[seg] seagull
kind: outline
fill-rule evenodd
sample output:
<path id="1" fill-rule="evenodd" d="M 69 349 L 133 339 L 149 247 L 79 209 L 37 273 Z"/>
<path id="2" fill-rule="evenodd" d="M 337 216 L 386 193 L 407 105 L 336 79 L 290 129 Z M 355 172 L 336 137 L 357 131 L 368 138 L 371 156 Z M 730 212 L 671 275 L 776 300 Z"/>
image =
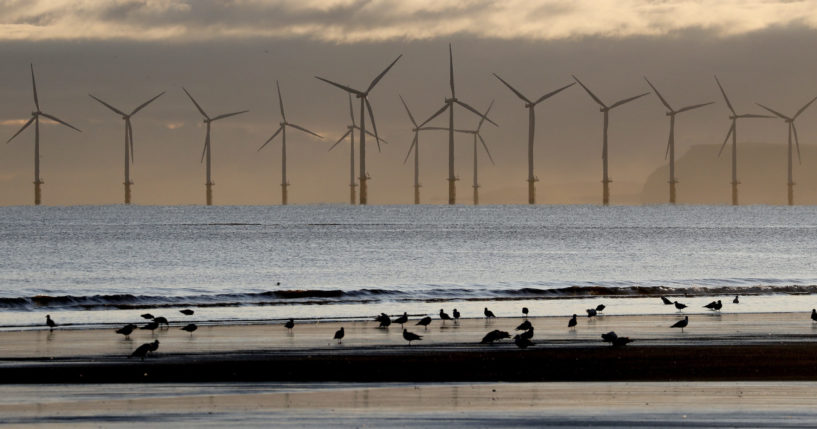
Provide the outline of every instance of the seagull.
<path id="1" fill-rule="evenodd" d="M 125 336 L 125 338 L 129 338 L 129 336 L 133 331 L 133 330 L 137 328 L 137 325 L 132 324 L 128 324 L 115 331 L 116 333 L 121 334 Z"/>
<path id="2" fill-rule="evenodd" d="M 812 321 L 813 321 L 817 322 L 817 311 L 814 309 L 812 309 L 811 317 Z"/>
<path id="3" fill-rule="evenodd" d="M 144 343 L 137 348 L 133 352 L 129 357 L 139 357 L 143 362 L 148 352 L 150 352 L 152 347 L 152 343 Z M 158 344 L 158 339 L 157 342 Z"/>
<path id="4" fill-rule="evenodd" d="M 595 317 L 597 314 L 597 310 L 593 309 L 587 309 L 586 311 L 589 319 L 590 318 Z"/>
<path id="5" fill-rule="evenodd" d="M 138 328 L 144 330 L 149 330 L 153 331 L 159 327 L 159 324 L 155 320 L 150 322 L 145 326 Z"/>
<path id="6" fill-rule="evenodd" d="M 514 343 L 521 349 L 525 349 L 530 346 L 531 346 L 535 345 L 528 338 L 524 338 L 524 337 L 520 335 L 516 335 L 514 338 Z"/>
<path id="7" fill-rule="evenodd" d="M 568 324 L 568 328 L 570 328 L 575 329 L 575 327 L 577 324 L 577 315 L 575 314 L 574 313 L 572 317 L 569 321 Z"/>
<path id="8" fill-rule="evenodd" d="M 688 324 L 688 316 L 684 316 L 686 317 L 684 319 L 677 322 L 670 327 L 673 328 L 681 328 L 682 333 L 684 329 Z"/>
<path id="9" fill-rule="evenodd" d="M 424 326 L 427 331 L 427 326 L 431 323 L 432 319 L 431 317 L 427 316 L 425 317 L 424 317 L 417 322 L 416 325 L 423 326 Z"/>
<path id="10" fill-rule="evenodd" d="M 454 318 L 455 324 L 457 324 L 459 319 L 461 315 L 459 311 L 455 308 L 454 308 L 452 313 Z"/>
<path id="11" fill-rule="evenodd" d="M 145 313 L 140 316 L 144 319 L 145 319 L 149 320 L 154 318 L 155 317 L 151 314 L 149 313 Z"/>
<path id="12" fill-rule="evenodd" d="M 58 325 L 51 319 L 50 315 L 46 315 L 46 325 L 49 327 L 50 331 L 54 331 L 52 330 Z"/>
<path id="13" fill-rule="evenodd" d="M 153 343 L 149 343 L 149 352 L 153 353 L 154 352 L 158 350 L 159 344 L 159 340 L 154 340 L 154 342 Z"/>
<path id="14" fill-rule="evenodd" d="M 401 326 L 401 327 L 408 321 L 408 317 L 406 312 L 404 312 L 404 314 L 393 321 L 394 323 L 402 325 Z"/>
<path id="15" fill-rule="evenodd" d="M 441 309 L 440 310 L 439 316 L 442 321 L 444 326 L 446 320 L 451 320 L 451 317 Z"/>
<path id="16" fill-rule="evenodd" d="M 194 314 L 194 310 L 188 309 L 182 309 L 184 310 L 180 310 L 180 314 L 181 313 L 185 315 L 192 315 Z"/>
<path id="17" fill-rule="evenodd" d="M 633 342 L 635 340 L 632 340 L 628 337 L 616 337 L 612 342 L 612 346 L 615 347 L 622 347 L 629 343 Z"/>
<path id="18" fill-rule="evenodd" d="M 519 335 L 521 337 L 529 340 L 533 337 L 534 333 L 534 328 L 532 325 L 528 330 Z"/>
<path id="19" fill-rule="evenodd" d="M 660 297 L 663 303 L 663 304 L 668 305 L 673 305 L 673 301 L 670 301 L 670 300 L 663 296 Z"/>
<path id="20" fill-rule="evenodd" d="M 606 307 L 604 304 L 601 304 L 597 305 L 596 309 L 595 309 L 597 313 L 601 313 Z"/>
<path id="21" fill-rule="evenodd" d="M 510 338 L 510 334 L 508 332 L 497 330 L 493 330 L 485 335 L 481 341 L 481 344 L 492 344 L 493 342 L 501 340 L 506 338 Z"/>
<path id="22" fill-rule="evenodd" d="M 704 306 L 704 307 L 714 311 L 719 311 L 722 307 L 721 299 L 717 301 L 714 301 Z"/>
<path id="23" fill-rule="evenodd" d="M 198 328 L 196 324 L 192 323 L 191 323 L 179 329 L 189 332 L 192 337 L 192 333 Z"/>
<path id="24" fill-rule="evenodd" d="M 379 328 L 388 328 L 388 326 L 392 323 L 390 318 L 387 314 L 383 313 L 382 313 L 374 319 L 380 323 L 378 327 Z"/>
<path id="25" fill-rule="evenodd" d="M 532 324 L 527 320 L 514 329 L 517 330 L 527 330 L 531 328 L 532 326 Z"/>
<path id="26" fill-rule="evenodd" d="M 739 299 L 738 295 L 736 295 L 732 302 L 735 304 L 739 304 Z"/>
<path id="27" fill-rule="evenodd" d="M 294 321 L 291 317 L 284 325 L 284 327 L 291 331 L 293 328 L 295 324 L 294 325 Z"/>
<path id="28" fill-rule="evenodd" d="M 342 339 L 345 335 L 345 332 L 343 327 L 342 327 L 337 331 L 335 333 L 333 339 L 334 339 L 338 340 L 338 344 L 340 344 L 342 343 Z"/>
<path id="29" fill-rule="evenodd" d="M 412 341 L 421 340 L 422 340 L 422 336 L 415 334 L 410 332 L 405 329 L 403 329 L 403 338 L 409 342 L 409 346 L 410 346 Z"/>
<path id="30" fill-rule="evenodd" d="M 608 342 L 613 343 L 616 338 L 618 338 L 617 334 L 613 331 L 609 331 L 611 332 L 601 334 L 601 338 L 602 338 L 604 342 Z"/>
<path id="31" fill-rule="evenodd" d="M 495 316 L 493 312 L 491 311 L 486 307 L 484 309 L 484 314 L 486 318 L 495 318 Z"/>
<path id="32" fill-rule="evenodd" d="M 526 307 L 523 307 L 522 310 L 523 316 L 524 314 L 525 319 L 527 319 L 529 311 L 530 310 Z"/>
<path id="33" fill-rule="evenodd" d="M 169 326 L 169 322 L 168 321 L 165 317 L 159 316 L 160 317 L 156 317 L 152 320 L 158 324 L 164 324 L 167 326 Z"/>
<path id="34" fill-rule="evenodd" d="M 681 311 L 688 306 L 687 305 L 680 303 L 676 301 L 675 300 L 674 304 L 676 308 L 680 311 Z"/>

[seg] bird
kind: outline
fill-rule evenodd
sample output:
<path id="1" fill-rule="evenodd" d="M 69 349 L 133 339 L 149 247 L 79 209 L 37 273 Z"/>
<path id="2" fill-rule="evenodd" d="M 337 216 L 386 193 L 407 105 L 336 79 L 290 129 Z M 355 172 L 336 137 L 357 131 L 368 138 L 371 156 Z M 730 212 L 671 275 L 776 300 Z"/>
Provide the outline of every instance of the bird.
<path id="1" fill-rule="evenodd" d="M 409 342 L 409 346 L 410 346 L 412 341 L 422 340 L 422 336 L 413 333 L 408 331 L 405 329 L 403 329 L 403 338 Z"/>
<path id="2" fill-rule="evenodd" d="M 714 311 L 719 311 L 722 307 L 721 299 L 717 301 L 714 301 L 704 306 L 704 307 Z"/>
<path id="3" fill-rule="evenodd" d="M 459 311 L 455 308 L 454 308 L 452 313 L 455 322 L 453 323 L 457 324 L 459 319 L 461 315 Z"/>
<path id="4" fill-rule="evenodd" d="M 140 316 L 144 319 L 150 320 L 154 318 L 155 317 L 151 314 L 149 313 L 140 314 L 142 315 Z"/>
<path id="5" fill-rule="evenodd" d="M 670 300 L 663 296 L 660 297 L 663 303 L 663 304 L 668 305 L 673 305 L 673 301 Z"/>
<path id="6" fill-rule="evenodd" d="M 181 313 L 185 315 L 192 315 L 194 314 L 194 310 L 188 309 L 182 309 L 184 310 L 180 310 L 180 314 Z"/>
<path id="7" fill-rule="evenodd" d="M 402 325 L 401 326 L 401 327 L 408 321 L 408 317 L 406 312 L 404 312 L 404 314 L 393 321 L 394 323 Z"/>
<path id="8" fill-rule="evenodd" d="M 812 309 L 811 317 L 812 321 L 817 322 L 817 311 L 814 309 Z"/>
<path id="9" fill-rule="evenodd" d="M 135 349 L 129 357 L 139 357 L 143 362 L 148 352 L 150 352 L 152 347 L 152 343 L 144 343 Z"/>
<path id="10" fill-rule="evenodd" d="M 617 334 L 613 331 L 609 331 L 611 332 L 601 334 L 601 337 L 604 342 L 608 342 L 613 343 L 613 341 L 617 338 L 618 338 Z"/>
<path id="11" fill-rule="evenodd" d="M 157 351 L 159 346 L 159 341 L 155 339 L 153 343 L 149 343 L 150 347 L 149 348 L 149 352 L 153 353 L 153 352 Z"/>
<path id="12" fill-rule="evenodd" d="M 525 338 L 521 335 L 518 335 L 514 336 L 514 343 L 521 349 L 525 349 L 530 346 L 531 346 L 535 345 L 527 338 Z"/>
<path id="13" fill-rule="evenodd" d="M 681 311 L 688 306 L 687 305 L 680 303 L 676 301 L 675 300 L 674 304 L 676 308 L 680 311 Z"/>
<path id="14" fill-rule="evenodd" d="M 497 330 L 493 330 L 485 335 L 481 341 L 481 344 L 492 344 L 493 342 L 501 340 L 506 338 L 510 338 L 510 334 L 508 332 L 504 331 Z"/>
<path id="15" fill-rule="evenodd" d="M 632 340 L 628 337 L 616 337 L 612 342 L 612 347 L 622 347 L 629 343 L 633 342 L 635 340 Z"/>
<path id="16" fill-rule="evenodd" d="M 159 324 L 155 320 L 150 322 L 144 326 L 139 328 L 140 329 L 145 330 L 149 330 L 153 331 L 159 327 Z"/>
<path id="17" fill-rule="evenodd" d="M 684 329 L 684 328 L 688 326 L 688 316 L 684 316 L 686 317 L 684 319 L 677 322 L 670 327 L 673 328 L 681 328 L 682 333 Z"/>
<path id="18" fill-rule="evenodd" d="M 58 325 L 51 319 L 50 315 L 46 315 L 46 325 L 49 327 L 50 331 L 54 331 L 52 330 Z"/>
<path id="19" fill-rule="evenodd" d="M 392 322 L 390 318 L 387 314 L 383 313 L 382 313 L 374 319 L 380 323 L 378 327 L 379 328 L 388 328 Z"/>
<path id="20" fill-rule="evenodd" d="M 167 326 L 169 326 L 169 322 L 168 321 L 165 317 L 159 316 L 160 317 L 156 317 L 152 320 L 158 324 L 164 324 Z"/>
<path id="21" fill-rule="evenodd" d="M 522 337 L 528 339 L 528 340 L 532 338 L 534 334 L 534 328 L 532 325 L 529 329 L 521 334 L 519 335 Z"/>
<path id="22" fill-rule="evenodd" d="M 495 318 L 495 316 L 493 312 L 491 311 L 486 307 L 484 309 L 484 314 L 486 318 Z"/>
<path id="23" fill-rule="evenodd" d="M 446 320 L 451 320 L 451 317 L 441 309 L 440 308 L 439 316 L 442 321 L 444 326 Z"/>
<path id="24" fill-rule="evenodd" d="M 338 344 L 340 344 L 342 343 L 342 339 L 345 335 L 345 332 L 343 327 L 340 328 L 340 329 L 335 332 L 333 339 L 334 339 L 338 340 Z"/>
<path id="25" fill-rule="evenodd" d="M 597 313 L 600 313 L 607 307 L 603 304 L 598 304 L 595 309 Z"/>
<path id="26" fill-rule="evenodd" d="M 137 328 L 137 325 L 132 324 L 128 324 L 115 331 L 116 333 L 121 334 L 125 336 L 125 338 L 129 338 L 129 336 L 133 331 L 133 330 Z"/>
<path id="27" fill-rule="evenodd" d="M 295 324 L 294 325 L 294 321 L 291 317 L 284 325 L 284 327 L 291 331 L 293 328 Z"/>
<path id="28" fill-rule="evenodd" d="M 515 330 L 527 330 L 531 328 L 532 326 L 532 324 L 527 320 L 515 328 Z"/>
<path id="29" fill-rule="evenodd" d="M 427 326 L 431 323 L 432 319 L 431 317 L 427 316 L 425 317 L 424 317 L 417 322 L 416 325 L 423 326 L 424 326 L 427 331 Z"/>
<path id="30" fill-rule="evenodd" d="M 179 329 L 189 332 L 192 337 L 192 333 L 198 328 L 196 324 L 192 323 L 189 323 L 189 324 Z"/>
<path id="31" fill-rule="evenodd" d="M 593 309 L 587 309 L 586 311 L 589 319 L 590 318 L 595 317 L 597 314 L 597 310 Z"/>
<path id="32" fill-rule="evenodd" d="M 568 324 L 568 328 L 575 328 L 575 327 L 577 324 L 577 315 L 575 314 L 574 313 L 572 317 L 569 321 Z"/>
<path id="33" fill-rule="evenodd" d="M 522 307 L 522 312 L 525 318 L 526 320 L 527 318 L 529 313 L 529 309 L 526 307 Z"/>
<path id="34" fill-rule="evenodd" d="M 740 296 L 736 295 L 732 302 L 735 304 L 739 304 L 739 297 Z"/>

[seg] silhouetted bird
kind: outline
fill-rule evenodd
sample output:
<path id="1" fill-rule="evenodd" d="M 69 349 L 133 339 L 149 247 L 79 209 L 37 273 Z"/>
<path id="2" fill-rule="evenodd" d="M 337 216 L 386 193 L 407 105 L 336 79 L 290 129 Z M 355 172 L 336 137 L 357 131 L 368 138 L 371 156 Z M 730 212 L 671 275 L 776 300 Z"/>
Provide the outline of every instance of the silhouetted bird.
<path id="1" fill-rule="evenodd" d="M 670 300 L 663 296 L 661 296 L 661 301 L 662 299 L 663 304 L 668 305 L 672 305 L 674 304 L 673 301 Z"/>
<path id="2" fill-rule="evenodd" d="M 812 309 L 811 317 L 812 321 L 817 322 L 817 311 L 814 310 L 816 309 Z"/>
<path id="3" fill-rule="evenodd" d="M 595 309 L 597 313 L 601 313 L 607 307 L 603 304 L 598 304 Z"/>
<path id="4" fill-rule="evenodd" d="M 461 315 L 459 311 L 455 308 L 454 308 L 452 313 L 454 318 L 455 324 L 459 322 L 458 321 Z"/>
<path id="5" fill-rule="evenodd" d="M 160 342 L 156 340 L 152 343 L 145 343 L 139 346 L 129 357 L 139 357 L 143 361 L 149 352 L 153 352 L 157 350 Z"/>
<path id="6" fill-rule="evenodd" d="M 333 339 L 334 339 L 338 340 L 338 344 L 341 344 L 342 340 L 345 335 L 345 332 L 343 327 L 342 327 L 337 331 L 335 333 Z"/>
<path id="7" fill-rule="evenodd" d="M 714 311 L 719 311 L 722 307 L 721 299 L 717 301 L 714 301 L 704 306 L 704 307 Z"/>
<path id="8" fill-rule="evenodd" d="M 510 334 L 508 332 L 497 330 L 493 330 L 485 335 L 481 341 L 482 344 L 491 344 L 496 341 L 499 341 L 506 338 L 510 338 Z"/>
<path id="9" fill-rule="evenodd" d="M 739 297 L 736 295 L 732 302 L 735 304 L 739 304 Z"/>
<path id="10" fill-rule="evenodd" d="M 159 327 L 159 325 L 155 320 L 150 322 L 144 326 L 139 328 L 140 329 L 145 330 L 149 330 L 153 331 Z"/>
<path id="11" fill-rule="evenodd" d="M 515 330 L 527 330 L 531 328 L 532 327 L 531 323 L 527 320 L 515 328 Z"/>
<path id="12" fill-rule="evenodd" d="M 408 317 L 406 312 L 404 312 L 404 314 L 393 321 L 394 323 L 402 325 L 401 326 L 401 327 L 408 321 Z"/>
<path id="13" fill-rule="evenodd" d="M 597 314 L 597 310 L 593 309 L 587 309 L 586 311 L 589 318 L 595 317 Z"/>
<path id="14" fill-rule="evenodd" d="M 432 319 L 431 317 L 427 316 L 425 317 L 424 317 L 417 322 L 416 325 L 423 326 L 424 326 L 427 331 L 427 326 L 431 323 Z"/>
<path id="15" fill-rule="evenodd" d="M 374 319 L 380 323 L 378 327 L 381 328 L 388 328 L 392 322 L 391 321 L 390 317 L 386 314 L 385 313 L 382 313 Z"/>
<path id="16" fill-rule="evenodd" d="M 611 332 L 601 334 L 601 338 L 602 338 L 604 342 L 608 342 L 612 343 L 616 338 L 618 338 L 617 334 L 613 331 L 609 331 Z"/>
<path id="17" fill-rule="evenodd" d="M 160 316 L 154 318 L 153 321 L 161 325 L 162 324 L 169 326 L 169 322 L 168 321 L 165 317 Z"/>
<path id="18" fill-rule="evenodd" d="M 577 315 L 575 314 L 574 313 L 572 317 L 569 321 L 568 324 L 568 328 L 575 328 L 575 327 L 577 324 Z"/>
<path id="19" fill-rule="evenodd" d="M 684 331 L 684 328 L 688 326 L 688 316 L 684 316 L 686 317 L 684 319 L 677 322 L 670 327 L 673 328 L 681 328 L 682 332 Z"/>
<path id="20" fill-rule="evenodd" d="M 155 317 L 151 314 L 149 313 L 145 313 L 140 316 L 143 318 L 149 320 L 154 318 Z"/>
<path id="21" fill-rule="evenodd" d="M 197 330 L 197 325 L 193 323 L 191 323 L 179 329 L 189 332 L 192 337 L 192 333 L 196 330 Z"/>
<path id="22" fill-rule="evenodd" d="M 154 340 L 154 342 L 150 343 L 150 348 L 149 352 L 153 353 L 153 352 L 157 351 L 159 346 L 159 342 L 158 340 Z"/>
<path id="23" fill-rule="evenodd" d="M 531 346 L 535 345 L 528 338 L 524 338 L 524 337 L 520 335 L 516 335 L 514 338 L 514 343 L 521 349 L 525 349 L 530 346 Z"/>
<path id="24" fill-rule="evenodd" d="M 291 317 L 284 325 L 284 327 L 290 330 L 292 330 L 295 324 L 294 325 L 294 321 Z"/>
<path id="25" fill-rule="evenodd" d="M 422 336 L 415 334 L 410 332 L 405 329 L 403 329 L 403 338 L 408 341 L 410 346 L 412 341 L 422 340 Z"/>
<path id="26" fill-rule="evenodd" d="M 51 319 L 50 315 L 46 315 L 46 325 L 49 327 L 50 331 L 54 331 L 52 330 L 58 325 Z"/>
<path id="27" fill-rule="evenodd" d="M 633 340 L 632 340 L 628 337 L 616 337 L 612 342 L 612 346 L 615 347 L 622 347 L 629 343 L 635 341 Z"/>
<path id="28" fill-rule="evenodd" d="M 491 311 L 486 307 L 484 309 L 484 314 L 486 318 L 495 318 L 495 316 L 493 312 Z"/>
<path id="29" fill-rule="evenodd" d="M 441 309 L 440 308 L 439 316 L 442 321 L 444 326 L 446 320 L 451 320 L 451 317 Z"/>
<path id="30" fill-rule="evenodd" d="M 529 309 L 527 307 L 523 307 L 522 310 L 522 312 L 525 318 L 527 319 L 529 313 Z"/>
<path id="31" fill-rule="evenodd" d="M 676 301 L 675 300 L 674 304 L 676 308 L 680 311 L 687 307 L 687 305 L 680 303 Z"/>
<path id="32" fill-rule="evenodd" d="M 532 338 L 534 334 L 534 328 L 532 325 L 527 331 L 523 332 L 520 336 L 527 339 L 532 339 Z"/>
<path id="33" fill-rule="evenodd" d="M 129 338 L 129 336 L 137 326 L 133 324 L 128 324 L 115 331 L 116 333 L 121 334 L 125 336 L 125 338 Z"/>
<path id="34" fill-rule="evenodd" d="M 188 309 L 187 309 L 180 310 L 180 312 L 185 315 L 192 315 L 194 314 L 194 310 Z"/>

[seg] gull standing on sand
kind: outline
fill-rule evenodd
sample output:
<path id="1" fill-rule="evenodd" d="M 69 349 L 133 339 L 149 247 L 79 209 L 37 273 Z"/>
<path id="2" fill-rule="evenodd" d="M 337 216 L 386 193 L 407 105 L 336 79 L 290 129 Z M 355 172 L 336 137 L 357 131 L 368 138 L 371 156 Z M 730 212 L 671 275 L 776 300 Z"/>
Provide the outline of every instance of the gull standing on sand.
<path id="1" fill-rule="evenodd" d="M 191 323 L 181 328 L 180 329 L 190 333 L 191 338 L 192 337 L 192 333 L 197 330 L 197 325 L 193 323 Z"/>
<path id="2" fill-rule="evenodd" d="M 160 316 L 154 318 L 153 321 L 160 325 L 163 324 L 168 327 L 169 327 L 169 323 L 167 319 L 164 317 Z"/>
<path id="3" fill-rule="evenodd" d="M 124 337 L 129 339 L 129 336 L 137 326 L 133 324 L 128 324 L 115 331 L 116 333 L 124 335 Z"/>
<path id="4" fill-rule="evenodd" d="M 589 319 L 590 318 L 597 316 L 597 310 L 595 309 L 587 309 L 586 311 Z"/>
<path id="5" fill-rule="evenodd" d="M 422 340 L 422 336 L 415 334 L 410 332 L 405 329 L 403 329 L 403 338 L 409 342 L 409 346 L 410 346 L 412 341 Z"/>
<path id="6" fill-rule="evenodd" d="M 572 318 L 569 320 L 568 324 L 568 328 L 572 329 L 576 329 L 575 328 L 577 324 L 577 315 L 575 314 L 573 314 Z"/>
<path id="7" fill-rule="evenodd" d="M 443 309 L 440 309 L 439 316 L 442 321 L 443 326 L 444 325 L 446 320 L 451 320 L 451 317 L 446 313 L 445 313 Z"/>
<path id="8" fill-rule="evenodd" d="M 294 321 L 294 319 L 290 318 L 283 326 L 291 332 L 294 326 L 295 326 Z"/>
<path id="9" fill-rule="evenodd" d="M 608 342 L 612 343 L 616 338 L 618 338 L 617 334 L 613 331 L 609 331 L 611 332 L 601 334 L 601 337 L 604 342 Z"/>
<path id="10" fill-rule="evenodd" d="M 159 342 L 160 341 L 156 340 L 152 343 L 145 343 L 139 346 L 129 357 L 140 357 L 143 362 L 148 353 L 158 350 Z"/>
<path id="11" fill-rule="evenodd" d="M 595 309 L 597 313 L 600 313 L 607 307 L 603 304 L 598 304 Z"/>
<path id="12" fill-rule="evenodd" d="M 532 346 L 535 344 L 530 341 L 530 339 L 526 338 L 521 335 L 516 335 L 514 338 L 514 343 L 521 349 L 525 349 L 530 346 Z"/>
<path id="13" fill-rule="evenodd" d="M 704 307 L 709 309 L 713 311 L 719 311 L 722 307 L 721 299 L 717 301 L 714 301 L 704 306 Z"/>
<path id="14" fill-rule="evenodd" d="M 670 327 L 673 328 L 681 328 L 682 333 L 684 332 L 684 328 L 688 326 L 688 316 L 684 316 L 686 317 L 684 319 L 677 322 Z"/>
<path id="15" fill-rule="evenodd" d="M 817 322 L 817 310 L 813 309 L 812 310 L 811 317 L 812 321 Z"/>
<path id="16" fill-rule="evenodd" d="M 485 335 L 481 341 L 481 344 L 493 344 L 493 342 L 501 340 L 506 338 L 510 338 L 510 334 L 508 332 L 504 331 L 497 330 L 493 330 Z"/>
<path id="17" fill-rule="evenodd" d="M 50 315 L 46 315 L 46 325 L 49 327 L 50 331 L 54 331 L 52 330 L 58 325 L 51 319 Z"/>
<path id="18" fill-rule="evenodd" d="M 338 340 L 338 344 L 341 344 L 343 339 L 345 335 L 345 332 L 343 327 L 342 327 L 337 331 L 335 333 L 333 339 L 334 339 Z"/>
<path id="19" fill-rule="evenodd" d="M 382 313 L 374 319 L 380 323 L 378 327 L 379 328 L 388 328 L 392 322 L 390 318 L 387 314 L 383 313 Z"/>
<path id="20" fill-rule="evenodd" d="M 403 326 L 408 320 L 407 312 L 404 312 L 404 314 L 393 321 L 393 323 L 400 324 L 402 329 Z"/>
<path id="21" fill-rule="evenodd" d="M 523 307 L 522 310 L 522 312 L 526 320 L 527 320 L 529 312 L 529 309 L 527 307 Z"/>
<path id="22" fill-rule="evenodd" d="M 454 307 L 452 314 L 453 312 L 454 323 L 458 325 L 458 321 L 461 315 L 459 311 L 455 308 Z"/>
<path id="23" fill-rule="evenodd" d="M 688 306 L 677 301 L 675 301 L 674 304 L 676 308 L 680 311 L 681 311 Z"/>
<path id="24" fill-rule="evenodd" d="M 148 323 L 148 324 L 144 326 L 139 328 L 139 329 L 144 330 L 151 330 L 152 332 L 159 327 L 159 324 L 155 320 Z"/>
<path id="25" fill-rule="evenodd" d="M 492 311 L 490 311 L 486 306 L 484 309 L 484 314 L 486 318 L 494 318 L 496 317 Z"/>
<path id="26" fill-rule="evenodd" d="M 417 322 L 416 325 L 420 326 L 424 326 L 427 331 L 427 326 L 431 323 L 432 319 L 431 317 L 427 316 L 425 317 L 424 317 Z"/>
<path id="27" fill-rule="evenodd" d="M 515 330 L 522 330 L 524 331 L 530 329 L 532 326 L 531 322 L 527 320 L 515 328 Z"/>
<path id="28" fill-rule="evenodd" d="M 179 311 L 183 314 L 189 316 L 194 314 L 194 310 L 190 309 L 184 309 Z"/>
<path id="29" fill-rule="evenodd" d="M 735 304 L 739 304 L 739 299 L 738 295 L 736 295 L 732 302 Z"/>

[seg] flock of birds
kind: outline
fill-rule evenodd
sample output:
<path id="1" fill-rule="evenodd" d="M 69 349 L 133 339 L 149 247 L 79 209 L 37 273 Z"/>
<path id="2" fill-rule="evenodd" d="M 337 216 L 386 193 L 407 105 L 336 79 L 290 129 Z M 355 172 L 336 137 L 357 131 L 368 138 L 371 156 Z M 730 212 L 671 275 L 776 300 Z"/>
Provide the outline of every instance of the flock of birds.
<path id="1" fill-rule="evenodd" d="M 393 324 L 401 325 L 403 339 L 407 341 L 410 347 L 412 342 L 422 340 L 423 336 L 409 331 L 404 326 L 409 320 L 409 315 L 405 312 L 394 320 L 384 312 L 373 319 L 379 323 L 378 328 L 387 328 Z M 522 313 L 525 319 L 514 331 L 523 331 L 513 336 L 513 343 L 521 349 L 525 349 L 533 345 L 534 327 L 528 319 L 529 311 L 528 307 L 522 307 Z M 119 328 L 115 332 L 128 338 L 135 329 L 154 331 L 163 325 L 169 328 L 169 321 L 164 316 L 154 316 L 148 312 L 140 316 L 149 321 L 146 325 L 140 327 L 131 323 Z M 614 347 L 622 347 L 634 341 L 628 337 L 619 336 L 613 331 L 601 334 L 602 341 L 609 343 Z M 152 342 L 143 344 L 136 348 L 129 357 L 138 357 L 144 361 L 145 357 L 157 350 L 160 343 L 158 339 Z M 482 339 L 480 344 L 491 344 L 512 337 L 509 332 L 496 329 L 487 333 Z M 450 315 L 440 308 L 439 319 L 444 326 L 447 320 L 458 325 L 461 314 L 455 307 Z M 688 305 L 660 296 L 663 305 L 672 305 L 681 313 Z M 600 316 L 606 307 L 603 303 L 594 308 L 586 309 L 587 317 L 592 318 Z M 414 326 L 423 326 L 426 331 L 434 319 L 429 316 L 424 316 L 416 322 Z M 713 311 L 719 311 L 724 307 L 721 300 L 711 302 L 703 307 Z M 683 333 L 689 322 L 689 317 L 686 316 L 669 327 L 680 328 Z M 332 337 L 340 345 L 345 335 L 344 326 L 339 328 Z M 567 328 L 574 331 L 578 323 L 578 316 L 574 313 L 567 323 Z M 190 333 L 190 337 L 199 327 L 194 323 L 189 323 L 179 329 Z M 58 325 L 50 316 L 46 314 L 46 325 L 52 332 Z M 291 318 L 282 325 L 291 332 L 295 326 L 295 320 Z M 485 307 L 483 311 L 485 319 L 492 319 L 497 318 L 492 311 Z M 179 310 L 183 315 L 190 316 L 194 314 L 194 310 L 190 309 Z M 812 322 L 817 322 L 817 309 L 812 309 L 811 316 Z M 735 296 L 732 304 L 740 304 L 739 296 Z"/>

